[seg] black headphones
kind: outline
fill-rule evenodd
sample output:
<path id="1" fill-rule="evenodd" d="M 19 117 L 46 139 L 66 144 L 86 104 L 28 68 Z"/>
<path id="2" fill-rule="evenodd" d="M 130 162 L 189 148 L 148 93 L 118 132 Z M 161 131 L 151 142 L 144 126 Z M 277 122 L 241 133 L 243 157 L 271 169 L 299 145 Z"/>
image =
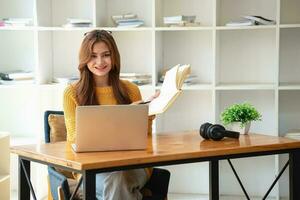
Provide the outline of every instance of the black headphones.
<path id="1" fill-rule="evenodd" d="M 201 125 L 200 128 L 199 132 L 201 136 L 205 139 L 211 139 L 217 141 L 218 141 L 224 138 L 225 137 L 235 138 L 239 138 L 240 134 L 239 132 L 231 131 L 226 130 L 222 125 L 218 124 L 205 123 Z"/>

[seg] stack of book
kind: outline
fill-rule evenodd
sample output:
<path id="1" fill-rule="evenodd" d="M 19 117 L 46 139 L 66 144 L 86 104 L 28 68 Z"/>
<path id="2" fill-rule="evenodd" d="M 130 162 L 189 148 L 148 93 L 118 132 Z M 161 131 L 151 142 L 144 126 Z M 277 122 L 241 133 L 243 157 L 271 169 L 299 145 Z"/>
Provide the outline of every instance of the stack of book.
<path id="1" fill-rule="evenodd" d="M 91 27 L 92 25 L 92 24 L 91 20 L 87 19 L 72 18 L 68 18 L 67 21 L 67 23 L 62 26 L 66 28 L 79 27 Z"/>
<path id="2" fill-rule="evenodd" d="M 243 19 L 239 20 L 233 21 L 226 23 L 226 26 L 244 26 L 261 25 L 275 25 L 276 23 L 276 21 L 262 17 L 262 16 L 254 16 L 248 15 L 250 16 L 242 16 Z"/>
<path id="3" fill-rule="evenodd" d="M 163 18 L 163 21 L 165 25 L 170 26 L 199 26 L 200 24 L 199 22 L 195 22 L 196 16 L 194 15 L 186 16 L 188 15 L 180 15 L 176 16 L 167 16 Z"/>
<path id="4" fill-rule="evenodd" d="M 226 22 L 226 26 L 234 27 L 237 26 L 251 26 L 255 25 L 255 22 L 251 20 L 245 19 L 240 19 L 242 20 L 231 21 L 227 23 Z"/>
<path id="5" fill-rule="evenodd" d="M 32 24 L 32 18 L 3 18 L 0 24 L 0 26 L 19 26 L 17 27 L 22 26 L 28 26 Z"/>
<path id="6" fill-rule="evenodd" d="M 120 79 L 127 80 L 134 83 L 138 85 L 141 85 L 150 84 L 152 79 L 151 78 L 151 74 L 147 74 L 133 73 L 120 73 Z"/>
<path id="7" fill-rule="evenodd" d="M 34 81 L 34 73 L 31 71 L 19 70 L 15 70 L 17 71 L 0 72 L 0 83 L 3 84 L 18 84 L 29 83 L 33 83 Z"/>
<path id="8" fill-rule="evenodd" d="M 129 14 L 120 15 L 116 15 L 112 16 L 112 19 L 117 27 L 124 28 L 128 28 L 139 27 L 143 25 L 144 25 L 144 20 L 138 19 L 137 15 L 129 13 Z"/>
<path id="9" fill-rule="evenodd" d="M 289 137 L 288 138 L 300 140 L 300 130 L 298 129 L 293 129 L 295 130 L 290 130 L 286 133 L 285 137 Z"/>

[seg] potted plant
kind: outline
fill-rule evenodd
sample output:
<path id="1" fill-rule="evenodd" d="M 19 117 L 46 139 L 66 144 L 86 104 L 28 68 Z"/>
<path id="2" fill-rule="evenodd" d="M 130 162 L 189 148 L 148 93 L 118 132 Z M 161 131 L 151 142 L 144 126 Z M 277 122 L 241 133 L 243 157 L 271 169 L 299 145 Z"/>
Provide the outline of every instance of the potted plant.
<path id="1" fill-rule="evenodd" d="M 257 111 L 255 107 L 248 103 L 243 103 L 241 104 L 236 104 L 232 105 L 224 110 L 221 114 L 221 120 L 224 125 L 230 130 L 239 132 L 242 134 L 247 134 L 250 128 L 251 121 L 254 121 L 261 120 L 261 114 Z"/>

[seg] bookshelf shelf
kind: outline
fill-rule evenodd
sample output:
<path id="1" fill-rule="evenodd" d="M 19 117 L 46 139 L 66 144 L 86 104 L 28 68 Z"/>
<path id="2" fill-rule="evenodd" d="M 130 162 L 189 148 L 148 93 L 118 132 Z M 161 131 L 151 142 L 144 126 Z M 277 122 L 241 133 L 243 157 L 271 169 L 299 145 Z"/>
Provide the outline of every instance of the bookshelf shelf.
<path id="1" fill-rule="evenodd" d="M 32 25 L 23 27 L 0 27 L 0 72 L 12 70 L 31 70 L 35 72 L 36 84 L 0 85 L 1 94 L 0 103 L 3 107 L 0 113 L 1 126 L 16 135 L 31 137 L 35 136 L 40 138 L 43 131 L 42 120 L 44 110 L 62 110 L 62 95 L 66 85 L 52 83 L 54 78 L 78 75 L 78 50 L 85 32 L 95 29 L 103 29 L 111 31 L 118 45 L 121 54 L 122 72 L 132 72 L 152 75 L 152 82 L 148 85 L 139 86 L 145 99 L 160 89 L 159 78 L 164 70 L 178 64 L 191 64 L 192 72 L 197 78 L 194 84 L 183 86 L 183 92 L 170 109 L 165 113 L 157 117 L 153 128 L 155 132 L 197 129 L 204 122 L 218 123 L 220 114 L 226 106 L 238 102 L 247 101 L 255 105 L 263 114 L 263 120 L 252 124 L 251 131 L 283 136 L 289 128 L 300 128 L 296 122 L 300 111 L 297 104 L 300 100 L 300 84 L 298 75 L 300 71 L 300 1 L 296 0 L 166 0 L 42 0 L 29 0 L 25 2 L 18 0 L 0 1 L 0 18 L 32 18 Z M 176 167 L 170 167 L 172 174 L 170 192 L 199 193 L 207 194 L 209 190 L 207 172 L 208 168 L 207 164 Z M 277 173 L 283 159 L 279 157 L 268 157 L 259 161 L 259 176 L 269 183 Z M 276 21 L 276 25 L 243 26 L 233 27 L 226 26 L 227 22 L 241 19 L 244 15 L 259 15 Z M 137 14 L 138 18 L 144 20 L 144 26 L 136 28 L 116 28 L 111 15 L 122 15 L 128 13 Z M 248 184 L 251 196 L 262 196 L 265 192 L 259 187 L 268 183 L 257 184 L 252 176 L 246 172 L 253 160 L 247 160 L 236 163 L 246 180 L 250 180 Z M 163 16 L 195 15 L 199 26 L 169 27 L 163 23 Z M 226 178 L 226 183 L 221 183 L 221 194 L 242 195 L 235 182 L 229 174 L 226 164 L 221 163 L 220 173 Z M 92 27 L 66 28 L 62 26 L 67 23 L 68 18 L 90 19 Z M 275 199 L 288 198 L 287 188 L 282 183 L 274 187 L 271 196 Z M 196 174 L 188 187 L 184 182 L 184 172 Z M 23 120 L 29 115 L 33 122 L 27 123 Z M 293 102 L 287 103 L 289 98 L 294 98 Z M 17 128 L 12 121 L 18 121 Z M 294 111 L 298 111 L 293 119 Z M 292 121 L 286 124 L 286 120 Z"/>
<path id="2" fill-rule="evenodd" d="M 33 27 L 28 26 L 24 27 L 20 26 L 21 27 L 0 27 L 0 30 L 3 31 L 32 31 L 36 29 L 36 28 L 32 26 Z"/>
<path id="3" fill-rule="evenodd" d="M 300 24 L 282 24 L 281 23 L 280 28 L 284 29 L 282 28 L 300 28 Z"/>
<path id="4" fill-rule="evenodd" d="M 277 26 L 273 25 L 259 25 L 255 26 L 240 26 L 236 27 L 222 26 L 217 26 L 216 29 L 219 30 L 246 30 L 261 29 L 276 29 Z"/>
<path id="5" fill-rule="evenodd" d="M 291 84 L 287 83 L 281 83 L 278 88 L 280 90 L 300 90 L 300 83 Z"/>
<path id="6" fill-rule="evenodd" d="M 59 27 L 46 27 L 40 26 L 36 28 L 36 30 L 41 31 L 86 31 L 86 32 L 94 29 L 95 28 L 89 27 L 75 27 L 71 28 Z"/>
<path id="7" fill-rule="evenodd" d="M 219 84 L 216 86 L 216 90 L 274 90 L 276 89 L 276 85 L 274 84 L 251 84 L 239 83 L 231 84 L 227 83 L 225 84 Z"/>
<path id="8" fill-rule="evenodd" d="M 110 31 L 116 32 L 129 31 L 136 31 L 134 32 L 143 31 L 152 31 L 152 28 L 146 27 L 130 28 L 126 28 L 108 27 L 74 27 L 70 28 L 60 27 L 43 27 L 39 26 L 41 27 L 36 27 L 32 28 L 32 30 L 43 31 L 83 31 L 87 32 L 96 29 L 104 29 Z"/>
<path id="9" fill-rule="evenodd" d="M 194 30 L 195 31 L 200 30 L 198 31 L 203 30 L 213 30 L 213 27 L 208 27 L 210 26 L 204 27 L 198 26 L 200 27 L 157 27 L 156 26 L 155 31 L 190 31 Z"/>
<path id="10" fill-rule="evenodd" d="M 129 31 L 152 31 L 152 28 L 146 27 L 130 28 L 121 28 L 115 27 L 101 28 L 101 27 L 98 29 L 103 29 L 116 32 Z"/>

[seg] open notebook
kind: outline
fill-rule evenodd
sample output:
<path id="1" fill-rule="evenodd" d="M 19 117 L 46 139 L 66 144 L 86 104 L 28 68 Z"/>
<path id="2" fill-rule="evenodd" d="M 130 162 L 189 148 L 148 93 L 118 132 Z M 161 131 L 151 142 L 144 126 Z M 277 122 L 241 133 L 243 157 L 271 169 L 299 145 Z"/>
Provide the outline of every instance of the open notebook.
<path id="1" fill-rule="evenodd" d="M 184 81 L 190 73 L 191 69 L 190 65 L 176 65 L 166 72 L 164 80 L 160 91 L 160 95 L 152 101 L 149 105 L 149 115 L 153 115 L 162 113 L 166 111 L 172 104 L 181 92 L 181 88 L 184 82 Z"/>

